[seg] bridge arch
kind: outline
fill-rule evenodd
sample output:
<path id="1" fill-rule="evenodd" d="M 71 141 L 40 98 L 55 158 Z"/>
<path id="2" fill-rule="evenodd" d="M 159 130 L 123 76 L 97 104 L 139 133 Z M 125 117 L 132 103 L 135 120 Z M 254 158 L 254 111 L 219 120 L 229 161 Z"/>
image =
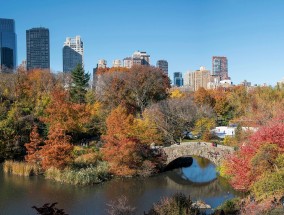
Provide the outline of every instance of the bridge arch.
<path id="1" fill-rule="evenodd" d="M 197 156 L 205 158 L 209 160 L 213 163 L 218 166 L 221 162 L 228 154 L 232 154 L 234 151 L 233 147 L 224 146 L 222 145 L 212 146 L 212 144 L 207 142 L 184 142 L 179 145 L 175 144 L 168 147 L 163 147 L 163 150 L 167 156 L 167 158 L 166 165 L 167 165 L 176 159 L 180 157 L 184 157 Z"/>

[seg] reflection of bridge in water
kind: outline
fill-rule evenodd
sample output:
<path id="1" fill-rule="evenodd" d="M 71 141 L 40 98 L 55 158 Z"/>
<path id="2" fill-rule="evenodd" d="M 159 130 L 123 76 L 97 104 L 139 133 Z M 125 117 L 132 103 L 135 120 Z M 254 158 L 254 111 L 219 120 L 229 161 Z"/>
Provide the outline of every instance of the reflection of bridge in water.
<path id="1" fill-rule="evenodd" d="M 169 164 L 176 159 L 180 157 L 197 156 L 205 158 L 209 160 L 216 165 L 219 165 L 222 159 L 223 159 L 228 155 L 233 153 L 234 152 L 234 148 L 232 147 L 220 145 L 212 146 L 212 144 L 211 143 L 203 142 L 184 142 L 179 145 L 175 144 L 168 147 L 164 147 L 163 149 L 167 156 L 167 164 Z"/>
<path id="2" fill-rule="evenodd" d="M 190 189 L 190 195 L 195 197 L 196 198 L 202 198 L 200 199 L 220 196 L 224 196 L 229 195 L 229 194 L 234 192 L 233 189 L 228 186 L 228 189 L 224 189 L 224 187 L 217 178 L 209 182 L 203 183 L 194 183 L 181 178 L 178 174 L 172 171 L 173 172 L 168 172 L 167 178 L 167 183 L 168 187 L 170 187 L 176 190 L 184 190 L 184 186 L 187 185 Z"/>

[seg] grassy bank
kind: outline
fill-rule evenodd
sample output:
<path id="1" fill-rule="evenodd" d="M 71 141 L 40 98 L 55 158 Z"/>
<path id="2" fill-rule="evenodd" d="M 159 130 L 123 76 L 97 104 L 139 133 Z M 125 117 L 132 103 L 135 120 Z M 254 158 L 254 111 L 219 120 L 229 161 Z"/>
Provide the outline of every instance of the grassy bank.
<path id="1" fill-rule="evenodd" d="M 42 173 L 41 169 L 38 165 L 34 164 L 30 164 L 25 162 L 9 161 L 5 161 L 3 165 L 3 171 L 8 174 L 10 174 L 22 176 L 27 176 L 38 175 Z"/>
<path id="2" fill-rule="evenodd" d="M 99 163 L 95 166 L 91 166 L 86 168 L 77 169 L 67 168 L 61 171 L 53 167 L 49 169 L 45 172 L 45 178 L 54 180 L 59 182 L 71 184 L 76 185 L 88 185 L 93 184 L 100 183 L 109 179 L 110 177 L 109 170 L 108 166 L 106 162 L 97 162 Z"/>

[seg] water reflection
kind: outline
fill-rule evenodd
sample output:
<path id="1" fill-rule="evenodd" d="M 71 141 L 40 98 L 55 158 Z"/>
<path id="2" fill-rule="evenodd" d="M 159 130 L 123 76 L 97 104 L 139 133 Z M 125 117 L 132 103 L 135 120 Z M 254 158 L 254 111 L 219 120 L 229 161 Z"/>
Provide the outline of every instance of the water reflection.
<path id="1" fill-rule="evenodd" d="M 226 182 L 222 181 L 217 177 L 214 165 L 205 161 L 194 159 L 191 167 L 177 169 L 149 178 L 135 178 L 115 179 L 105 183 L 97 185 L 85 187 L 78 187 L 59 183 L 48 180 L 45 180 L 41 177 L 26 178 L 17 176 L 3 175 L 1 170 L 0 175 L 0 214 L 8 215 L 17 214 L 36 214 L 30 207 L 34 205 L 38 206 L 48 202 L 59 202 L 58 207 L 63 208 L 70 214 L 91 214 L 106 215 L 106 203 L 107 203 L 123 195 L 129 199 L 131 204 L 137 208 L 137 214 L 143 214 L 143 211 L 147 211 L 151 207 L 153 202 L 158 202 L 162 196 L 169 196 L 177 192 L 182 192 L 196 200 L 202 199 L 208 204 L 214 207 L 218 206 L 225 200 L 234 196 L 234 192 Z"/>
<path id="2" fill-rule="evenodd" d="M 187 168 L 181 168 L 180 173 L 181 178 L 188 180 L 194 183 L 206 183 L 212 181 L 217 178 L 216 168 L 215 165 L 206 159 L 201 159 L 199 157 L 197 161 L 197 159 L 193 159 L 193 162 L 191 166 Z"/>

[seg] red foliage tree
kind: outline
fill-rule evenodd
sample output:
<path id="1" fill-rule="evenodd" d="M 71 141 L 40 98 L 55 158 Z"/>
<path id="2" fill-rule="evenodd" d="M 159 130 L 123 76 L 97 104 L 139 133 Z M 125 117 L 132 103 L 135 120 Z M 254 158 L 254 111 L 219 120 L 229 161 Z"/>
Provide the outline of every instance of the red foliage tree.
<path id="1" fill-rule="evenodd" d="M 281 121 L 275 121 L 275 119 L 266 126 L 261 127 L 256 133 L 252 134 L 250 138 L 247 142 L 243 143 L 238 152 L 228 158 L 228 159 L 225 163 L 228 169 L 226 171 L 230 178 L 231 185 L 236 189 L 245 191 L 249 190 L 250 186 L 261 177 L 264 171 L 273 171 L 274 163 L 275 159 L 279 154 L 284 152 L 284 123 Z M 272 167 L 269 169 L 265 169 L 264 162 L 269 164 L 265 166 Z M 264 154 L 264 148 L 267 151 Z"/>

